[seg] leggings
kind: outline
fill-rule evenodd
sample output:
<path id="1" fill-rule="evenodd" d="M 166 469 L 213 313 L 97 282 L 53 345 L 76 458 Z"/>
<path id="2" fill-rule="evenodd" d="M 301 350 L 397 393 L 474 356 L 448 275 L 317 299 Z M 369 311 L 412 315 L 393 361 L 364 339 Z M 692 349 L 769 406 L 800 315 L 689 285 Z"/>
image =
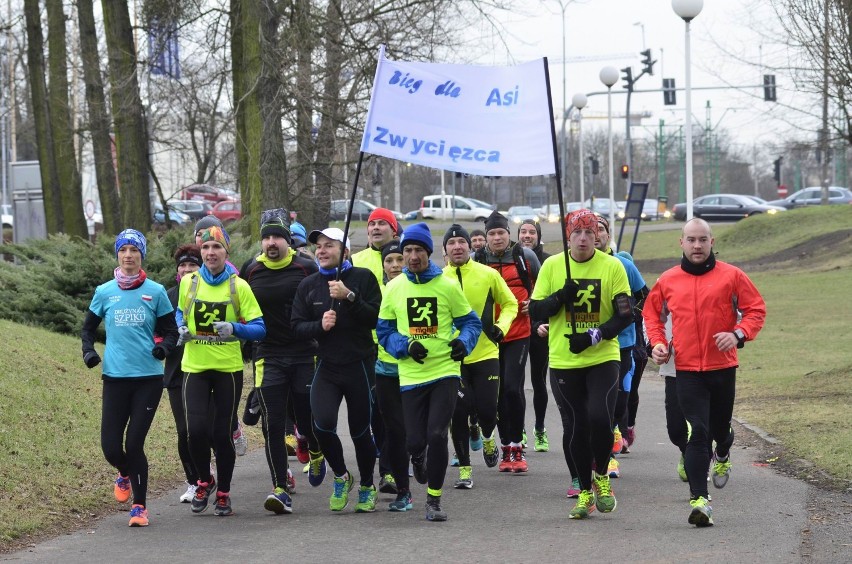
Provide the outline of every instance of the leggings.
<path id="1" fill-rule="evenodd" d="M 210 482 L 206 475 L 210 466 L 210 420 L 212 416 L 212 445 L 216 453 L 218 490 L 223 493 L 229 493 L 236 457 L 232 436 L 232 432 L 237 416 L 237 410 L 243 383 L 243 371 L 231 372 L 223 372 L 208 370 L 197 373 L 187 373 L 184 380 L 183 395 L 187 429 L 189 450 L 195 467 L 201 475 L 200 482 Z"/>
<path id="2" fill-rule="evenodd" d="M 635 426 L 639 403 L 639 396 L 638 391 L 642 376 L 648 361 L 647 353 L 638 354 L 635 348 L 633 354 L 633 358 L 635 365 L 631 388 L 629 394 L 627 406 L 628 410 L 628 415 L 627 424 L 629 428 Z"/>
<path id="3" fill-rule="evenodd" d="M 488 438 L 492 436 L 497 420 L 497 401 L 499 389 L 499 359 L 487 359 L 482 361 L 469 364 L 462 364 L 461 369 L 462 377 L 454 412 L 452 417 L 451 432 L 453 444 L 460 466 L 470 466 L 470 446 L 469 415 L 476 414 L 481 428 L 483 437 Z"/>
<path id="4" fill-rule="evenodd" d="M 677 378 L 673 376 L 665 376 L 665 407 L 666 425 L 669 438 L 673 445 L 677 446 L 682 455 L 685 453 L 688 439 L 688 429 L 686 420 L 680 407 L 677 395 Z"/>
<path id="5" fill-rule="evenodd" d="M 608 361 L 591 367 L 572 369 L 551 368 L 551 389 L 560 412 L 563 426 L 563 448 L 570 473 L 579 479 L 582 490 L 591 490 L 592 460 L 599 472 L 606 472 L 613 442 L 612 421 L 618 387 L 619 361 Z"/>
<path id="6" fill-rule="evenodd" d="M 535 421 L 534 426 L 536 430 L 542 430 L 546 427 L 544 422 L 548 403 L 547 378 L 548 359 L 549 355 L 548 344 L 547 338 L 542 338 L 535 334 L 530 337 L 529 357 L 531 378 L 531 382 L 533 390 L 533 404 L 535 416 Z"/>
<path id="7" fill-rule="evenodd" d="M 716 454 L 723 458 L 728 455 L 734 439 L 734 435 L 731 423 L 735 394 L 736 367 L 703 372 L 684 371 L 677 370 L 677 396 L 684 416 L 689 426 L 689 436 L 684 455 L 686 472 L 689 479 L 690 491 L 693 498 L 700 496 L 708 497 L 707 480 L 712 441 L 716 441 Z"/>
<path id="8" fill-rule="evenodd" d="M 498 400 L 498 426 L 501 442 L 504 446 L 512 443 L 521 444 L 523 435 L 525 411 L 525 396 L 524 389 L 525 371 L 529 347 L 529 337 L 500 344 L 500 386 Z"/>
<path id="9" fill-rule="evenodd" d="M 182 395 L 182 381 L 185 375 L 181 374 L 181 387 L 173 387 L 167 388 L 169 400 L 175 423 L 177 435 L 177 444 L 179 457 L 184 471 L 187 483 L 195 485 L 201 477 L 194 466 L 189 450 L 187 435 L 187 430 Z"/>
<path id="10" fill-rule="evenodd" d="M 624 389 L 625 378 L 629 372 L 632 366 L 632 347 L 620 348 L 618 391 L 615 408 L 613 425 L 618 425 L 622 433 L 626 432 L 628 415 L 628 400 L 630 391 Z M 634 379 L 631 383 L 631 390 L 635 380 L 635 375 Z"/>
<path id="11" fill-rule="evenodd" d="M 374 360 L 368 358 L 347 364 L 336 364 L 322 359 L 318 363 L 310 393 L 310 401 L 314 422 L 314 432 L 326 460 L 337 478 L 345 475 L 347 471 L 341 442 L 337 433 L 338 414 L 342 399 L 346 399 L 350 435 L 353 442 L 360 475 L 360 485 L 368 487 L 373 485 L 373 472 L 375 467 L 376 449 L 370 430 L 372 401 L 371 394 L 374 378 Z"/>
<path id="12" fill-rule="evenodd" d="M 265 453 L 271 476 L 273 488 L 286 488 L 288 460 L 285 441 L 286 425 L 291 404 L 295 411 L 296 423 L 300 430 L 304 429 L 310 451 L 319 452 L 319 445 L 312 431 L 310 403 L 310 391 L 314 365 L 306 363 L 287 365 L 272 358 L 263 359 L 262 370 L 271 376 L 274 371 L 278 375 L 285 375 L 285 379 L 269 379 L 278 383 L 267 385 L 262 384 L 257 392 L 262 414 L 262 429 L 265 440 Z"/>
<path id="13" fill-rule="evenodd" d="M 402 399 L 398 377 L 382 375 L 377 375 L 375 388 L 378 408 L 384 425 L 385 433 L 382 450 L 382 459 L 386 456 L 388 465 L 396 483 L 399 491 L 409 490 L 410 484 L 408 473 L 408 462 L 409 458 L 406 446 L 406 433 Z"/>
<path id="14" fill-rule="evenodd" d="M 101 446 L 106 460 L 117 469 L 120 475 L 130 477 L 134 504 L 146 505 L 148 474 L 148 462 L 144 450 L 144 444 L 162 395 L 162 377 L 142 378 L 103 379 L 103 390 L 101 430 Z"/>
<path id="15" fill-rule="evenodd" d="M 454 411 L 459 385 L 459 377 L 446 377 L 436 381 L 407 389 L 401 392 L 406 431 L 408 452 L 416 459 L 426 455 L 427 477 L 427 485 L 430 495 L 439 496 L 442 488 L 449 459 L 447 439 L 448 430 Z"/>

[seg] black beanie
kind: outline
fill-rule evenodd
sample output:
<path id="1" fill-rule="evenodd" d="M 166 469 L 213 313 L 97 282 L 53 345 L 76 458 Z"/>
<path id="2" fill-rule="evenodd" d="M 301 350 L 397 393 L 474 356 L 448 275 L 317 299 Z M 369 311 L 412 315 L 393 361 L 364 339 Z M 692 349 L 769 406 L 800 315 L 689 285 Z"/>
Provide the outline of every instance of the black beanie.
<path id="1" fill-rule="evenodd" d="M 283 237 L 289 242 L 291 241 L 291 235 L 289 225 L 289 213 L 286 209 L 280 208 L 263 211 L 261 215 L 260 228 L 260 234 L 261 238 L 271 235 L 275 235 Z"/>
<path id="2" fill-rule="evenodd" d="M 541 227 L 538 221 L 528 218 L 521 221 L 521 223 L 518 228 L 518 239 L 520 236 L 520 230 L 523 225 L 529 224 L 534 226 L 537 232 L 538 238 L 538 243 L 541 244 L 542 242 L 541 231 Z"/>
<path id="3" fill-rule="evenodd" d="M 443 240 L 443 247 L 446 251 L 446 246 L 449 239 L 455 237 L 463 237 L 467 242 L 470 247 L 471 243 L 471 238 L 469 234 L 465 228 L 457 224 L 452 224 L 445 234 Z"/>
<path id="4" fill-rule="evenodd" d="M 507 218 L 495 210 L 490 215 L 485 221 L 485 230 L 486 234 L 493 229 L 501 228 L 509 231 L 509 223 Z"/>
<path id="5" fill-rule="evenodd" d="M 388 243 L 382 246 L 381 250 L 382 262 L 386 259 L 388 255 L 393 254 L 402 254 L 402 249 L 399 240 L 393 240 Z"/>

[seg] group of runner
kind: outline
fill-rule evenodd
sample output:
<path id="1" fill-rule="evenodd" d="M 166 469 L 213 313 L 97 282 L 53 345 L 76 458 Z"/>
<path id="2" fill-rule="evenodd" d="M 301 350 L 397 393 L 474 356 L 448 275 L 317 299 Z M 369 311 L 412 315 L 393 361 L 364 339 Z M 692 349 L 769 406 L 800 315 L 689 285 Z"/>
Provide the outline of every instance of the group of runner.
<path id="1" fill-rule="evenodd" d="M 346 463 L 337 429 L 339 407 L 345 398 L 358 475 L 356 512 L 375 512 L 378 491 L 396 494 L 388 509 L 400 513 L 414 508 L 409 474 L 426 487 L 426 518 L 432 522 L 448 519 L 441 499 L 449 461 L 448 430 L 452 437 L 458 489 L 473 488 L 471 451 L 482 450 L 485 465 L 506 473 L 528 473 L 525 383 L 527 359 L 531 364 L 534 415 L 532 434 L 535 451 L 550 450 L 544 422 L 548 400 L 546 374 L 563 422 L 562 447 L 571 478 L 568 496 L 578 498 L 568 517 L 578 519 L 617 508 L 610 479 L 621 475 L 615 455 L 628 451 L 634 441 L 638 383 L 647 358 L 642 334 L 643 316 L 654 361 L 664 365 L 676 347 L 676 382 L 665 404 L 676 403 L 691 433 L 669 430 L 683 453 L 683 471 L 691 490 L 689 522 L 701 526 L 713 524 L 706 484 L 711 455 L 714 485 L 723 487 L 731 470 L 729 458 L 736 350 L 760 331 L 766 306 L 743 272 L 713 259 L 711 227 L 701 220 L 688 221 L 682 235 L 683 265 L 665 273 L 651 293 L 630 258 L 611 252 L 607 220 L 587 209 L 569 214 L 565 221 L 568 250 L 549 257 L 542 249 L 541 230 L 535 222 L 522 222 L 513 241 L 507 218 L 494 211 L 479 234 L 453 224 L 443 236 L 444 269 L 432 262 L 433 236 L 425 222 L 402 228 L 391 211 L 378 207 L 367 220 L 368 247 L 354 256 L 344 231 L 332 227 L 307 233 L 282 209 L 265 210 L 260 218 L 261 252 L 238 271 L 228 262 L 230 239 L 222 224 L 200 224 L 196 229 L 197 245 L 181 245 L 174 254 L 179 285 L 168 291 L 146 277 L 141 267 L 147 244 L 142 234 L 128 229 L 116 238 L 116 278 L 97 288 L 83 328 L 83 360 L 90 369 L 101 361 L 93 346 L 98 323 L 106 320 L 102 441 L 105 457 L 118 471 L 113 493 L 120 503 L 132 499 L 130 526 L 147 526 L 145 440 L 164 385 L 169 392 L 188 489 L 182 497 L 196 514 L 205 511 L 213 494 L 215 515 L 232 516 L 230 487 L 241 431 L 237 411 L 242 391 L 244 361 L 251 362 L 254 382 L 243 420 L 261 421 L 272 488 L 262 506 L 275 513 L 291 513 L 293 482 L 284 438 L 293 422 L 299 461 L 306 464 L 309 484 L 317 488 L 332 473 L 331 511 L 347 509 L 356 480 Z M 380 484 L 373 483 L 378 454 Z"/>

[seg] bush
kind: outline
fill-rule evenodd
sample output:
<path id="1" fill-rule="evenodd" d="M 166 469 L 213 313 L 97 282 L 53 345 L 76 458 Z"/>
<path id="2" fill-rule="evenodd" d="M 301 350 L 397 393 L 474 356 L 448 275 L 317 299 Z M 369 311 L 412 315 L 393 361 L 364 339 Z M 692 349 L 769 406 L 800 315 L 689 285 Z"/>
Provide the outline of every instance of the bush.
<path id="1" fill-rule="evenodd" d="M 114 251 L 114 239 L 104 236 L 94 243 L 60 234 L 44 240 L 34 240 L 21 244 L 0 245 L 0 252 L 15 259 L 13 263 L 0 260 L 0 317 L 24 324 L 41 327 L 59 333 L 78 334 L 86 311 L 97 286 L 113 278 L 113 272 L 117 264 Z M 176 284 L 173 251 L 181 244 L 194 238 L 190 228 L 148 234 L 148 247 L 143 267 L 148 277 L 168 288 Z M 239 268 L 251 257 L 258 246 L 247 241 L 233 229 L 230 261 Z"/>

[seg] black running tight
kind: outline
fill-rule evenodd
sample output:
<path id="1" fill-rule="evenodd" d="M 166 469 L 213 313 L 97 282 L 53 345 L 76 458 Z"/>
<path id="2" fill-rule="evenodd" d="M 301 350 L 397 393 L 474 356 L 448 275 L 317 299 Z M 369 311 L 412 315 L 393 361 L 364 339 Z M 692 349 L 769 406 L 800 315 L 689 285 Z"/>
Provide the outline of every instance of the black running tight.
<path id="1" fill-rule="evenodd" d="M 534 426 L 536 430 L 542 430 L 546 427 L 544 423 L 548 402 L 547 379 L 548 360 L 549 354 L 547 337 L 542 338 L 532 334 L 529 341 L 530 345 L 529 357 L 531 380 L 533 391 L 533 403 L 535 418 Z"/>
<path id="2" fill-rule="evenodd" d="M 408 491 L 410 484 L 408 473 L 408 463 L 409 457 L 406 447 L 406 433 L 401 394 L 398 377 L 376 374 L 376 400 L 384 426 L 385 434 L 382 449 L 382 458 L 386 458 L 387 463 L 399 489 Z"/>
<path id="3" fill-rule="evenodd" d="M 500 386 L 498 404 L 498 426 L 502 445 L 513 443 L 521 444 L 523 435 L 526 399 L 524 389 L 525 372 L 529 347 L 529 337 L 500 344 Z"/>
<path id="4" fill-rule="evenodd" d="M 459 384 L 459 377 L 447 377 L 436 381 L 401 391 L 405 423 L 408 452 L 414 457 L 426 456 L 426 461 L 428 480 L 428 489 L 440 492 L 443 485 L 449 458 L 447 440 L 448 431 L 455 406 Z"/>
<path id="5" fill-rule="evenodd" d="M 499 359 L 488 359 L 479 362 L 468 364 L 463 364 L 461 368 L 462 381 L 452 419 L 451 432 L 454 447 L 460 466 L 470 466 L 470 446 L 469 415 L 476 414 L 483 438 L 490 438 L 496 425 L 497 413 L 497 402 L 499 387 Z"/>

